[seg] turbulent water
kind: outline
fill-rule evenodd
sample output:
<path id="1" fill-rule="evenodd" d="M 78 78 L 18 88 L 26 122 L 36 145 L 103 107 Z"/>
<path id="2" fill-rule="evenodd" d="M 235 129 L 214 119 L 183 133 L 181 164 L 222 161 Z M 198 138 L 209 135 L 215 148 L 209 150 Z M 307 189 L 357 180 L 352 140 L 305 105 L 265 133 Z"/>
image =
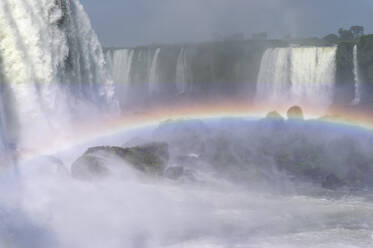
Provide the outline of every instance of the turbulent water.
<path id="1" fill-rule="evenodd" d="M 249 70 L 245 54 L 236 62 L 222 46 L 217 48 L 224 61 L 216 64 L 211 53 L 200 57 L 201 50 L 182 48 L 156 48 L 108 50 L 105 56 L 81 4 L 76 0 L 0 0 L 0 247 L 8 248 L 124 248 L 184 247 L 239 248 L 303 247 L 368 248 L 373 246 L 373 182 L 373 137 L 370 131 L 331 125 L 321 125 L 317 122 L 279 119 L 274 120 L 222 119 L 171 121 L 98 139 L 45 156 L 36 156 L 39 146 L 49 148 L 66 136 L 72 144 L 79 139 L 68 134 L 70 130 L 83 132 L 79 122 L 99 124 L 98 118 L 103 119 L 117 111 L 117 99 L 123 108 L 127 99 L 143 103 L 151 96 L 172 93 L 178 97 L 194 90 L 215 88 L 208 83 L 215 80 L 222 82 L 234 78 L 247 84 L 245 71 Z M 316 48 L 273 48 L 264 52 L 257 87 L 257 99 L 274 104 L 303 104 L 326 108 L 331 104 L 335 78 L 335 47 Z M 87 148 L 97 145 L 138 146 L 160 141 L 168 147 L 167 164 L 158 174 L 149 174 L 117 156 L 98 154 L 98 159 L 117 172 L 100 180 L 82 181 L 72 173 L 74 162 Z M 143 155 L 139 159 L 148 166 L 155 166 L 157 159 Z M 91 159 L 88 166 L 96 173 L 107 172 Z M 354 49 L 356 83 L 358 87 L 357 53 Z M 33 154 L 28 160 L 22 158 L 23 153 Z"/>
<path id="2" fill-rule="evenodd" d="M 42 157 L 21 165 L 22 189 L 19 200 L 9 201 L 9 195 L 17 192 L 16 184 L 3 185 L 0 189 L 0 246 L 18 247 L 59 248 L 103 247 L 112 248 L 126 247 L 131 248 L 147 247 L 184 248 L 208 247 L 213 248 L 227 247 L 240 248 L 305 247 L 370 248 L 373 244 L 373 201 L 368 191 L 328 190 L 301 177 L 295 178 L 281 170 L 274 162 L 278 159 L 298 160 L 304 167 L 309 162 L 324 161 L 318 167 L 343 174 L 352 167 L 347 158 L 351 158 L 349 154 L 361 157 L 361 161 L 373 161 L 371 150 L 371 133 L 357 130 L 339 130 L 334 127 L 305 124 L 280 130 L 262 123 L 234 120 L 198 121 L 166 123 L 148 130 L 140 130 L 105 138 L 50 157 Z M 177 180 L 145 175 L 111 157 L 99 156 L 114 166 L 120 166 L 120 172 L 104 180 L 92 181 L 80 181 L 70 176 L 70 165 L 89 145 L 136 145 L 153 141 L 169 142 L 170 156 L 169 167 L 184 167 L 184 173 Z M 327 148 L 322 156 L 334 163 L 324 164 L 325 160 L 311 159 L 322 143 Z M 352 152 L 340 154 L 342 148 Z M 284 156 L 273 156 L 279 152 Z M 310 160 L 304 161 L 302 154 Z M 354 150 L 361 145 L 364 149 Z M 304 150 L 305 146 L 313 148 Z"/>
<path id="3" fill-rule="evenodd" d="M 40 129 L 44 133 L 55 134 L 68 126 L 72 119 L 79 115 L 83 109 L 87 111 L 90 105 L 98 104 L 103 106 L 112 102 L 113 89 L 111 81 L 104 69 L 105 61 L 101 46 L 96 35 L 91 27 L 89 19 L 78 0 L 58 0 L 54 1 L 46 0 L 5 0 L 0 2 L 0 81 L 3 85 L 1 89 L 1 98 L 3 111 L 1 117 L 2 128 L 7 127 L 2 133 L 13 133 L 9 128 L 20 127 L 11 138 L 3 141 L 7 146 L 12 146 L 20 140 L 27 142 L 33 147 L 35 140 L 41 140 Z"/>
<path id="4" fill-rule="evenodd" d="M 307 107 L 320 108 L 324 110 L 328 108 L 333 102 L 336 68 L 336 62 L 335 62 L 337 47 L 302 47 L 298 48 L 274 48 L 266 50 L 262 59 L 257 85 L 257 101 L 278 107 L 282 106 L 286 108 L 297 103 L 307 109 Z"/>
<path id="5" fill-rule="evenodd" d="M 359 104 L 361 100 L 361 84 L 359 67 L 358 58 L 358 49 L 356 44 L 353 49 L 353 69 L 355 88 L 355 96 L 353 101 L 352 104 L 355 105 Z"/>

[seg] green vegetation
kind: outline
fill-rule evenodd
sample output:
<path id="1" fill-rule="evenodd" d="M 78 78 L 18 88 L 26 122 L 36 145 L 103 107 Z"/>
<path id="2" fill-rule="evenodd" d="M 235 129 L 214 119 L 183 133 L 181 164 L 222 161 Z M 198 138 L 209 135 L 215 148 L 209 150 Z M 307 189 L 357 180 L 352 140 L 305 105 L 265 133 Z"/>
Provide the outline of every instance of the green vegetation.
<path id="1" fill-rule="evenodd" d="M 163 49 L 159 56 L 160 75 L 158 75 L 160 81 L 164 83 L 171 82 L 166 88 L 171 88 L 176 86 L 172 83 L 176 81 L 176 71 L 177 59 L 182 47 L 187 50 L 187 60 L 190 67 L 186 68 L 188 76 L 187 81 L 193 84 L 193 88 L 199 92 L 210 92 L 210 83 L 214 83 L 214 88 L 218 92 L 222 91 L 226 94 L 234 93 L 238 91 L 242 91 L 242 83 L 249 87 L 254 87 L 260 67 L 261 58 L 266 49 L 274 47 L 287 47 L 293 44 L 300 46 L 338 46 L 336 58 L 336 80 L 340 86 L 345 89 L 345 92 L 354 91 L 348 87 L 353 87 L 354 78 L 353 71 L 353 49 L 354 45 L 358 44 L 359 63 L 361 71 L 361 77 L 363 82 L 373 84 L 373 35 L 364 35 L 364 28 L 361 26 L 353 26 L 348 29 L 339 28 L 338 34 L 331 33 L 322 38 L 315 37 L 303 38 L 296 38 L 289 36 L 283 40 L 275 40 L 265 39 L 269 36 L 266 32 L 253 34 L 253 39 L 249 40 L 242 39 L 242 34 L 238 39 L 238 35 L 230 37 L 230 39 L 199 43 L 171 44 L 154 44 L 147 46 L 140 46 L 135 48 L 134 64 L 140 66 L 134 66 L 131 72 L 132 78 L 134 83 L 145 83 L 148 79 L 147 70 L 149 61 L 143 58 L 137 59 L 140 52 L 145 55 L 154 54 L 157 47 Z M 225 87 L 228 82 L 231 87 Z M 348 99 L 353 96 L 343 96 Z M 246 85 L 248 81 L 251 85 Z"/>
<path id="2" fill-rule="evenodd" d="M 353 49 L 354 43 L 352 42 L 341 42 L 338 44 L 338 48 L 336 58 L 336 70 L 337 80 L 338 84 L 348 84 L 354 81 L 353 68 Z"/>
<path id="3" fill-rule="evenodd" d="M 339 41 L 339 37 L 335 34 L 330 34 L 326 36 L 322 39 L 326 42 L 331 45 L 333 44 L 337 44 Z"/>
<path id="4" fill-rule="evenodd" d="M 363 81 L 367 83 L 373 84 L 373 35 L 365 35 L 367 36 L 362 36 L 359 43 L 358 44 L 358 52 L 359 50 L 358 57 L 359 63 Z"/>

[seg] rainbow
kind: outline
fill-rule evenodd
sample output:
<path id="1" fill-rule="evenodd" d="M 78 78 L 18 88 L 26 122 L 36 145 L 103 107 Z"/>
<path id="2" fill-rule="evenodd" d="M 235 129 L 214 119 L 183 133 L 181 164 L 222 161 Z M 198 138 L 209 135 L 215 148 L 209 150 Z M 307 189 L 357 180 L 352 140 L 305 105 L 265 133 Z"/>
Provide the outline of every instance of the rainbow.
<path id="1" fill-rule="evenodd" d="M 47 139 L 43 143 L 43 147 L 32 150 L 24 150 L 19 152 L 21 160 L 29 160 L 42 155 L 53 154 L 59 151 L 64 150 L 104 137 L 128 131 L 150 127 L 154 127 L 167 120 L 200 119 L 206 120 L 210 119 L 227 118 L 244 118 L 256 120 L 265 117 L 268 112 L 275 109 L 264 105 L 254 106 L 246 101 L 221 101 L 217 103 L 216 101 L 207 101 L 200 103 L 154 107 L 145 111 L 125 114 L 111 118 L 107 118 L 101 121 L 93 123 L 82 123 L 75 125 L 74 130 L 70 133 L 62 140 Z M 320 119 L 320 113 L 316 110 L 305 113 L 306 119 L 312 119 L 322 123 L 329 123 L 337 125 L 341 125 L 373 131 L 373 115 L 363 111 L 357 111 L 356 109 L 340 108 L 334 108 L 325 116 Z"/>

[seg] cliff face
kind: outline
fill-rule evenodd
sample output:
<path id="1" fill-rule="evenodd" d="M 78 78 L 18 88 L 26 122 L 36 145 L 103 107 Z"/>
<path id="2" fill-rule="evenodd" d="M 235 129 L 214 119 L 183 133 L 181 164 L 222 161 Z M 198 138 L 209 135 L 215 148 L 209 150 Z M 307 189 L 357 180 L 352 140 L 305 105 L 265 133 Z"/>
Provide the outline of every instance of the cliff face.
<path id="1" fill-rule="evenodd" d="M 358 44 L 358 59 L 361 76 L 362 84 L 363 96 L 363 101 L 369 106 L 373 106 L 373 100 L 371 96 L 373 93 L 373 35 L 362 36 Z"/>
<path id="2" fill-rule="evenodd" d="M 362 76 L 365 83 L 373 84 L 373 35 L 362 36 L 358 44 L 359 57 L 358 55 L 359 64 Z"/>
<path id="3" fill-rule="evenodd" d="M 106 49 L 106 55 L 108 59 L 109 69 L 113 72 L 115 83 L 123 83 L 127 91 L 122 98 L 130 99 L 135 97 L 140 103 L 148 100 L 149 96 L 165 98 L 182 95 L 195 96 L 214 96 L 218 95 L 235 96 L 244 96 L 248 98 L 254 98 L 256 94 L 257 82 L 263 56 L 266 50 L 272 48 L 290 47 L 288 56 L 284 56 L 284 60 L 292 60 L 295 50 L 291 48 L 291 41 L 268 40 L 264 41 L 256 41 L 225 41 L 195 44 L 165 45 L 120 49 L 110 48 Z M 363 36 L 358 44 L 358 64 L 359 68 L 355 69 L 353 53 L 355 42 L 339 42 L 335 58 L 335 73 L 335 89 L 333 103 L 345 105 L 350 104 L 356 97 L 357 88 L 356 78 L 354 72 L 358 71 L 361 75 L 361 91 L 370 92 L 369 84 L 373 84 L 373 36 Z M 297 46 L 308 47 L 322 47 L 326 44 L 311 44 L 297 40 Z M 317 65 L 321 55 L 314 55 L 310 60 L 315 59 Z M 313 83 L 308 81 L 313 79 L 306 77 L 304 83 Z M 277 63 L 272 63 L 275 68 Z M 364 99 L 370 94 L 365 94 Z"/>
<path id="4" fill-rule="evenodd" d="M 286 44 L 280 41 L 228 41 L 226 42 L 217 42 L 197 44 L 158 46 L 141 47 L 122 49 L 106 48 L 106 55 L 110 69 L 114 75 L 114 81 L 117 83 L 126 83 L 132 88 L 137 91 L 151 88 L 149 94 L 181 94 L 196 95 L 233 94 L 242 93 L 243 87 L 246 92 L 252 92 L 255 88 L 261 60 L 264 51 L 268 48 L 282 46 L 286 46 Z"/>
<path id="5" fill-rule="evenodd" d="M 354 68 L 353 59 L 353 51 L 354 43 L 350 42 L 341 42 L 338 46 L 336 58 L 336 78 L 337 86 L 335 90 L 335 97 L 334 101 L 338 104 L 345 104 L 353 101 L 355 92 L 354 87 L 354 76 L 353 72 Z"/>

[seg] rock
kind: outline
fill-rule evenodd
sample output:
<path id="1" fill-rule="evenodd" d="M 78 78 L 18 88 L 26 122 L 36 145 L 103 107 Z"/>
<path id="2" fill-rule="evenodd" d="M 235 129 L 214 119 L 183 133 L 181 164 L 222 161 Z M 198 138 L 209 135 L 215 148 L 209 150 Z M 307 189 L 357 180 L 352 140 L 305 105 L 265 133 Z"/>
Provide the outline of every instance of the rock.
<path id="1" fill-rule="evenodd" d="M 268 119 L 274 119 L 283 120 L 284 118 L 276 111 L 271 111 L 273 112 L 269 112 L 266 116 L 265 118 Z"/>
<path id="2" fill-rule="evenodd" d="M 324 181 L 323 183 L 322 181 L 322 187 L 329 189 L 334 190 L 341 187 L 345 185 L 345 183 L 343 181 L 333 174 L 329 174 Z"/>
<path id="3" fill-rule="evenodd" d="M 303 111 L 301 108 L 302 107 L 296 106 L 292 106 L 287 112 L 287 117 L 289 120 L 293 120 L 295 119 L 300 120 L 304 120 L 304 116 Z"/>
<path id="4" fill-rule="evenodd" d="M 122 168 L 120 167 L 130 166 L 135 169 L 149 175 L 161 175 L 166 167 L 169 159 L 168 144 L 164 143 L 152 143 L 144 145 L 130 148 L 114 147 L 103 146 L 90 148 L 79 158 L 72 165 L 71 169 L 73 177 L 81 179 L 91 179 L 104 178 L 113 174 L 117 170 Z"/>
<path id="5" fill-rule="evenodd" d="M 166 177 L 170 179 L 176 180 L 182 177 L 184 173 L 184 168 L 180 166 L 176 166 L 178 167 L 171 167 L 167 168 L 164 174 L 165 176 Z"/>
<path id="6" fill-rule="evenodd" d="M 125 143 L 120 146 L 124 147 L 132 147 L 145 145 L 154 142 L 151 140 L 146 139 L 143 137 L 135 137 L 129 140 Z"/>
<path id="7" fill-rule="evenodd" d="M 283 129 L 285 123 L 285 119 L 276 111 L 272 111 L 272 112 L 267 113 L 266 117 L 260 120 L 259 123 L 261 130 L 266 129 L 268 133 L 269 132 L 278 131 Z"/>

